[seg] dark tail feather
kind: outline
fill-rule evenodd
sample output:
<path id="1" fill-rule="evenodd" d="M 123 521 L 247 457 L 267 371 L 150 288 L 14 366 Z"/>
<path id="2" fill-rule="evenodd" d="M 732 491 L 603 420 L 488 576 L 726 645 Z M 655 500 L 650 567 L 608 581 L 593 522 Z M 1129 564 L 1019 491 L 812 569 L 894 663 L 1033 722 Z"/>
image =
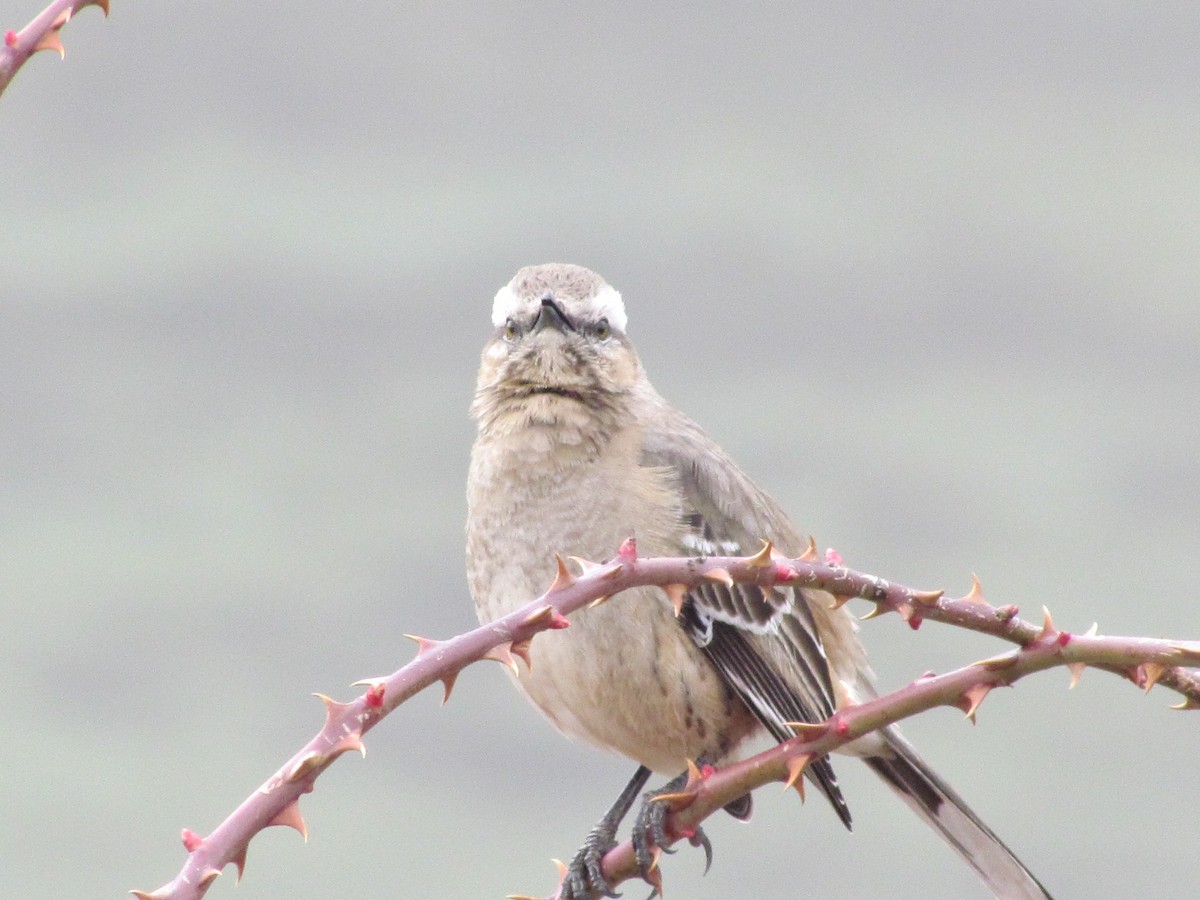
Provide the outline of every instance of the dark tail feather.
<path id="1" fill-rule="evenodd" d="M 996 896 L 1008 900 L 1049 900 L 1049 893 L 996 835 L 983 823 L 954 790 L 929 768 L 897 730 L 890 728 L 883 732 L 895 755 L 868 757 L 865 761 L 893 790 L 946 840 L 976 871 Z"/>

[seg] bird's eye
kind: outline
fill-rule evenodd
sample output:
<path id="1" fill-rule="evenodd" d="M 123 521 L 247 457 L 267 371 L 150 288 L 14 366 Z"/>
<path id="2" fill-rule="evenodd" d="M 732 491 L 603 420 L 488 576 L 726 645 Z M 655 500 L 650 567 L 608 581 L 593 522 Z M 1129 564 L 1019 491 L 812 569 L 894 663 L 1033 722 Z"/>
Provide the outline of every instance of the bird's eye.
<path id="1" fill-rule="evenodd" d="M 516 321 L 510 316 L 506 321 L 503 330 L 503 336 L 506 341 L 512 341 L 518 336 L 519 330 Z"/>
<path id="2" fill-rule="evenodd" d="M 606 340 L 610 337 L 612 332 L 611 327 L 607 318 L 600 318 L 595 324 L 593 330 L 596 337 L 601 340 Z"/>

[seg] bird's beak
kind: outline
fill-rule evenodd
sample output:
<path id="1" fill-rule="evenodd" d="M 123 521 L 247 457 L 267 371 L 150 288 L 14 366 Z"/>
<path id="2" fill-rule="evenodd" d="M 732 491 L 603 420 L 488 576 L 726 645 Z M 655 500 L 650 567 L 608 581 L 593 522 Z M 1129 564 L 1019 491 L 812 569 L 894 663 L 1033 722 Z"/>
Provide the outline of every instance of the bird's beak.
<path id="1" fill-rule="evenodd" d="M 550 294 L 546 294 L 542 299 L 542 305 L 538 315 L 531 329 L 531 334 L 537 334 L 545 328 L 551 327 L 563 334 L 575 330 L 565 315 L 563 311 Z"/>

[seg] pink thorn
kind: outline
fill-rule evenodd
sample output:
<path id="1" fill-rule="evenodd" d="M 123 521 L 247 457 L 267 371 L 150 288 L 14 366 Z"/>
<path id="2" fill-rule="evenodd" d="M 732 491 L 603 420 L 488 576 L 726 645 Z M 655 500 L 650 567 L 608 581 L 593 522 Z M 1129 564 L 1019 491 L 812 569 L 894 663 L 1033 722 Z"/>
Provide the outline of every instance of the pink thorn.
<path id="1" fill-rule="evenodd" d="M 365 704 L 368 708 L 377 709 L 382 708 L 385 690 L 385 686 L 381 683 L 370 686 L 364 695 Z"/>
<path id="2" fill-rule="evenodd" d="M 621 545 L 618 551 L 618 556 L 622 559 L 628 561 L 632 561 L 636 560 L 638 555 L 637 550 L 637 543 L 635 537 L 628 537 Z"/>
<path id="3" fill-rule="evenodd" d="M 1059 647 L 1064 647 L 1068 645 L 1072 638 L 1071 634 L 1066 632 L 1060 632 L 1056 638 L 1056 642 Z"/>
<path id="4" fill-rule="evenodd" d="M 556 610 L 553 610 L 549 619 L 548 629 L 557 630 L 568 628 L 570 624 L 569 620 Z"/>
<path id="5" fill-rule="evenodd" d="M 181 837 L 184 847 L 189 853 L 193 852 L 200 847 L 203 842 L 203 838 L 188 828 L 183 828 L 181 832 Z"/>
<path id="6" fill-rule="evenodd" d="M 921 616 L 914 614 L 907 621 L 908 626 L 909 624 L 910 629 L 914 631 L 918 630 L 923 622 L 923 618 Z"/>
<path id="7" fill-rule="evenodd" d="M 677 829 L 678 835 L 682 838 L 690 840 L 696 835 L 696 828 L 681 828 Z"/>
<path id="8" fill-rule="evenodd" d="M 716 767 L 706 764 L 700 767 L 701 780 L 705 780 L 713 776 L 716 772 Z"/>
<path id="9" fill-rule="evenodd" d="M 15 47 L 18 41 L 17 34 L 12 30 L 10 29 L 6 31 L 4 40 L 7 47 Z"/>
<path id="10" fill-rule="evenodd" d="M 825 552 L 825 564 L 832 567 L 839 567 L 843 565 L 843 560 L 840 554 L 833 548 L 827 548 Z"/>
<path id="11" fill-rule="evenodd" d="M 835 731 L 839 737 L 845 737 L 849 735 L 850 731 L 850 726 L 845 720 L 839 719 L 835 726 Z"/>
<path id="12" fill-rule="evenodd" d="M 780 561 L 775 563 L 774 577 L 777 582 L 788 582 L 796 580 L 799 576 L 798 572 L 785 562 Z"/>

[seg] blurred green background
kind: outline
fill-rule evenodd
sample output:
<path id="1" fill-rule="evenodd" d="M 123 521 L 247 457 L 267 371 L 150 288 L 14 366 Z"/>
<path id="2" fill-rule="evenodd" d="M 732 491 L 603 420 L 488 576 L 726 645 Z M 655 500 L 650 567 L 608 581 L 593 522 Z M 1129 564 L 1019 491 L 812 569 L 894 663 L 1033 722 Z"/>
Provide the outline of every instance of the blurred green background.
<path id="1" fill-rule="evenodd" d="M 446 637 L 473 625 L 462 565 L 463 484 L 473 428 L 466 412 L 494 291 L 522 264 L 565 260 L 594 267 L 625 294 L 639 351 L 659 390 L 697 418 L 816 538 L 856 567 L 917 585 L 964 592 L 977 571 L 990 598 L 1036 617 L 1045 602 L 1064 629 L 1198 638 L 1195 549 L 1200 536 L 1200 362 L 1199 11 L 1193 5 L 757 4 L 142 4 L 114 0 L 110 21 L 88 9 L 64 31 L 68 57 L 35 56 L 0 101 L 0 728 L 10 749 L 0 775 L 0 895 L 99 898 L 165 883 L 183 861 L 179 827 L 208 832 L 316 730 L 323 712 L 310 691 L 352 697 L 351 681 L 393 670 L 414 652 L 402 631 Z M 255 840 L 238 898 L 495 898 L 552 889 L 551 856 L 569 857 L 633 767 L 558 737 L 489 664 L 465 672 L 448 707 L 422 694 L 368 737 L 369 757 L 342 759 L 304 802 L 311 840 L 277 828 Z M 946 710 L 909 722 L 906 732 L 1060 897 L 1195 896 L 1196 719 L 1107 675 L 1089 672 L 1071 694 L 1058 671 L 990 696 L 974 729 Z M 714 820 L 715 869 L 685 851 L 664 864 L 669 897 L 982 898 L 974 876 L 853 760 L 838 765 L 857 823 L 848 836 L 823 804 L 764 789 L 750 825 Z M 996 652 L 995 643 L 931 624 L 914 634 L 892 617 L 863 626 L 884 689 Z M 0 27 L 21 27 L 39 5 L 5 0 Z M 209 896 L 235 897 L 232 868 Z"/>

